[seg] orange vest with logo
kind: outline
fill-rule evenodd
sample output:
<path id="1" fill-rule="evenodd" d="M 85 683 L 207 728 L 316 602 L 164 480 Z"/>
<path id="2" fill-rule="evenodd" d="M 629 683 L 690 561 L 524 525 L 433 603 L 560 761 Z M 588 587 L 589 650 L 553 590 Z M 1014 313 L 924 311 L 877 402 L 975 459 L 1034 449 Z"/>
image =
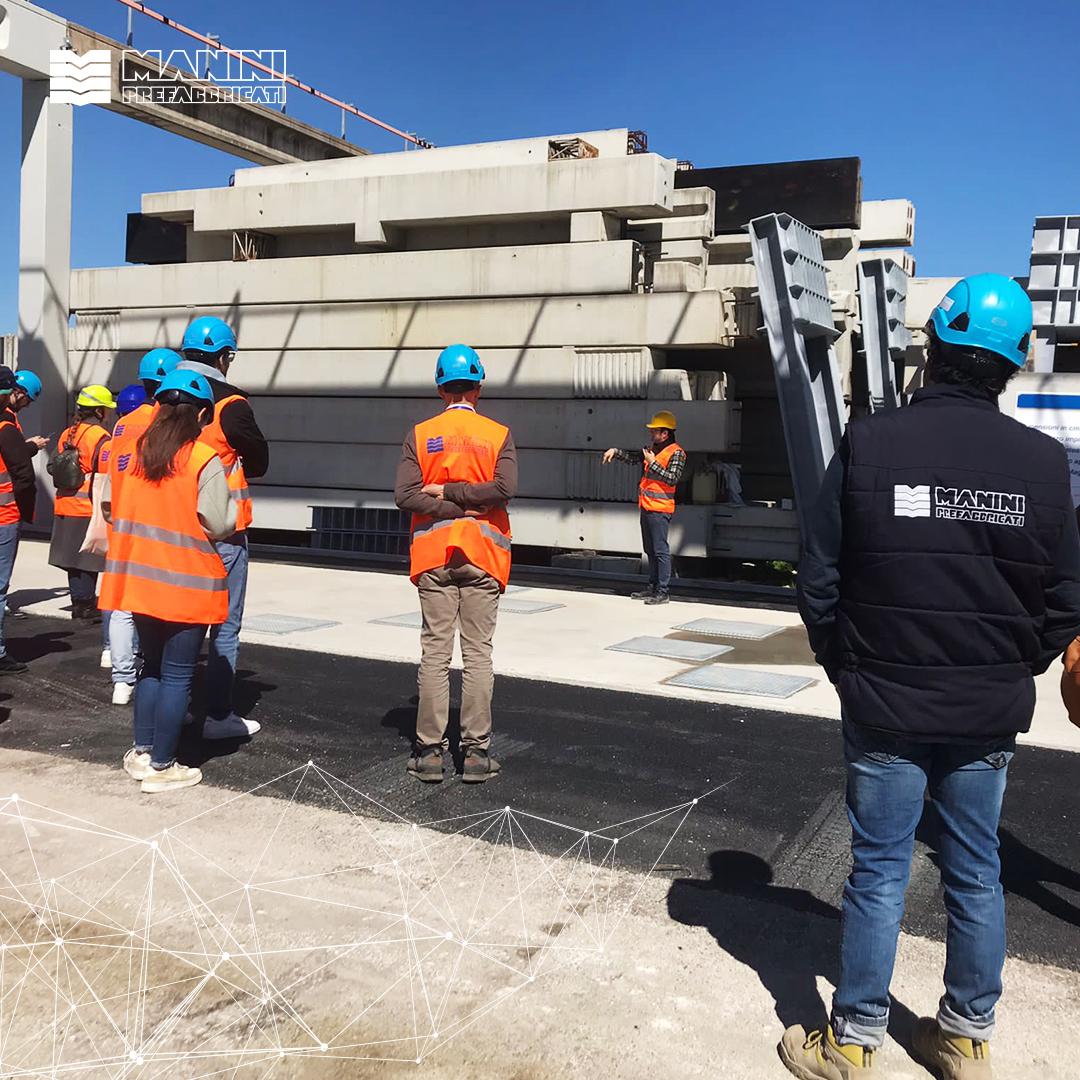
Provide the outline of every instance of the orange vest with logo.
<path id="1" fill-rule="evenodd" d="M 237 532 L 247 529 L 252 521 L 253 514 L 251 497 L 241 457 L 226 439 L 221 426 L 220 418 L 224 407 L 233 402 L 247 400 L 241 395 L 229 395 L 215 404 L 212 420 L 203 430 L 198 440 L 213 449 L 222 460 L 232 498 L 237 502 Z"/>
<path id="2" fill-rule="evenodd" d="M 484 483 L 494 480 L 497 457 L 509 433 L 508 428 L 469 409 L 453 407 L 415 427 L 416 449 L 424 484 L 459 482 Z M 511 565 L 511 536 L 509 518 L 504 507 L 497 507 L 478 517 L 439 519 L 413 514 L 410 556 L 410 576 L 414 585 L 422 573 L 448 565 L 454 551 L 460 551 L 464 558 L 496 579 L 504 590 L 507 584 Z"/>
<path id="3" fill-rule="evenodd" d="M 670 513 L 674 512 L 676 487 L 649 475 L 649 464 L 644 463 L 643 476 L 639 486 L 639 507 L 644 510 L 655 512 Z M 681 448 L 673 442 L 665 446 L 656 456 L 656 464 L 662 468 L 666 468 L 675 452 Z"/>
<path id="4" fill-rule="evenodd" d="M 92 514 L 90 486 L 97 452 L 103 441 L 110 439 L 108 431 L 96 423 L 79 422 L 67 430 L 58 441 L 58 446 L 62 451 L 68 443 L 77 447 L 80 467 L 85 476 L 80 488 L 57 488 L 53 511 L 57 516 L 90 518 Z M 97 464 L 101 469 L 100 459 Z"/>
<path id="5" fill-rule="evenodd" d="M 112 523 L 100 597 L 103 610 L 118 610 L 153 616 L 164 621 L 212 626 L 224 622 L 228 613 L 227 573 L 221 559 L 199 522 L 198 511 L 198 481 L 203 468 L 217 455 L 207 446 L 192 442 L 178 453 L 175 473 L 156 484 L 146 479 L 139 470 L 137 452 L 113 454 L 109 471 L 112 494 Z"/>
<path id="6" fill-rule="evenodd" d="M 0 526 L 18 523 L 20 519 L 20 513 L 16 503 L 13 484 L 5 462 L 0 453 Z M 22 433 L 17 422 L 5 421 L 0 424 L 0 431 L 6 426 L 13 426 Z"/>
<path id="7" fill-rule="evenodd" d="M 108 471 L 109 461 L 113 455 L 121 453 L 130 453 L 140 437 L 148 427 L 155 414 L 157 407 L 156 403 L 147 402 L 137 408 L 117 421 L 114 427 L 110 444 L 102 450 L 99 460 L 100 471 Z"/>

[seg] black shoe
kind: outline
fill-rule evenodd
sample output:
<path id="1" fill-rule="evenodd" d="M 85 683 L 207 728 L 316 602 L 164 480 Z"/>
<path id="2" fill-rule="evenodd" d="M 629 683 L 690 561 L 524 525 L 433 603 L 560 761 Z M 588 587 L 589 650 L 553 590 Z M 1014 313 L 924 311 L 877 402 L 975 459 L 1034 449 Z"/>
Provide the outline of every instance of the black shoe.
<path id="1" fill-rule="evenodd" d="M 669 602 L 669 593 L 658 591 L 644 601 L 646 605 L 657 605 Z"/>
<path id="2" fill-rule="evenodd" d="M 102 619 L 101 613 L 98 607 L 96 599 L 81 601 L 72 601 L 72 618 L 76 620 L 85 621 L 92 624 L 101 623 Z"/>
<path id="3" fill-rule="evenodd" d="M 631 599 L 640 600 L 648 600 L 657 594 L 654 586 L 650 585 L 646 589 L 629 594 Z"/>
<path id="4" fill-rule="evenodd" d="M 0 657 L 0 675 L 16 675 L 25 673 L 29 670 L 28 665 L 14 660 L 9 656 Z"/>
<path id="5" fill-rule="evenodd" d="M 486 781 L 499 772 L 501 767 L 499 762 L 491 757 L 489 751 L 476 748 L 467 748 L 465 754 L 462 776 L 462 781 L 466 783 L 477 783 Z"/>

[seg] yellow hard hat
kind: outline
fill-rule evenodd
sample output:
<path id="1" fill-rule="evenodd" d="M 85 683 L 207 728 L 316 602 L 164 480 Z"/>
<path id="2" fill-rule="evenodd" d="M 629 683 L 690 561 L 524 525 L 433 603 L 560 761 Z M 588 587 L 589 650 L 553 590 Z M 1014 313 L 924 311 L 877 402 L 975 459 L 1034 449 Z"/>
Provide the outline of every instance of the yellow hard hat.
<path id="1" fill-rule="evenodd" d="M 676 421 L 672 412 L 664 410 L 656 413 L 646 427 L 650 429 L 663 429 L 676 430 Z"/>
<path id="2" fill-rule="evenodd" d="M 116 407 L 116 402 L 111 393 L 104 385 L 94 384 L 85 387 L 80 390 L 76 403 L 79 406 L 92 407 L 102 407 L 112 409 Z"/>

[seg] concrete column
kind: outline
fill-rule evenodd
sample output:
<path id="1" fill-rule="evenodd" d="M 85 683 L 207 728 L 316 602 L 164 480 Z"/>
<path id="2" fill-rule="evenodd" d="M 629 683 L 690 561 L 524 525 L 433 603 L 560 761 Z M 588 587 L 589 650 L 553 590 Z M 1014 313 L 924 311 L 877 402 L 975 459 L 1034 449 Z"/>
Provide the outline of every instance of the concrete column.
<path id="1" fill-rule="evenodd" d="M 72 168 L 72 106 L 51 103 L 48 80 L 23 81 L 22 148 L 20 201 L 19 366 L 39 374 L 44 386 L 41 397 L 24 412 L 26 433 L 57 434 L 62 431 L 68 416 L 68 354 Z M 40 482 L 37 521 L 38 525 L 51 523 L 53 486 L 45 470 L 47 451 L 35 459 Z"/>

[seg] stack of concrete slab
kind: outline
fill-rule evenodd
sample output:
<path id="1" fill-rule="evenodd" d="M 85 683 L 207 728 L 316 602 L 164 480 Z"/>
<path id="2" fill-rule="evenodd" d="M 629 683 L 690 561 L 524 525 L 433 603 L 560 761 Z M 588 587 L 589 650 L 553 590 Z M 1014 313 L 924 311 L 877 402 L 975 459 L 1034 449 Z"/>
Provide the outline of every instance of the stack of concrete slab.
<path id="1" fill-rule="evenodd" d="M 1080 371 L 1080 226 L 1080 215 L 1037 217 L 1034 225 L 1028 287 L 1034 314 L 1034 370 L 1039 372 Z"/>
<path id="2" fill-rule="evenodd" d="M 785 559 L 798 551 L 789 477 L 760 475 L 742 457 L 747 427 L 743 403 L 769 391 L 772 369 L 757 337 L 759 319 L 747 238 L 714 235 L 715 195 L 711 188 L 675 188 L 675 161 L 648 153 L 628 153 L 628 132 L 621 130 L 245 169 L 227 187 L 144 195 L 141 213 L 182 227 L 186 262 L 74 271 L 72 278 L 71 384 L 124 385 L 147 348 L 176 345 L 195 314 L 219 314 L 236 329 L 240 351 L 230 376 L 248 391 L 273 448 L 270 474 L 256 485 L 256 528 L 302 532 L 312 526 L 312 507 L 391 508 L 394 468 L 404 431 L 436 410 L 431 377 L 441 348 L 461 340 L 479 349 L 487 369 L 484 410 L 512 427 L 521 458 L 521 491 L 511 510 L 516 543 L 548 548 L 640 552 L 633 470 L 599 465 L 608 445 L 640 446 L 644 423 L 657 408 L 673 409 L 694 470 L 723 460 L 743 465 L 745 506 L 680 504 L 673 525 L 673 548 L 679 555 Z M 847 341 L 856 324 L 855 277 L 860 235 L 850 229 L 825 237 L 834 312 Z M 763 423 L 752 439 L 782 460 L 783 438 L 759 408 Z M 898 227 L 887 212 L 878 239 L 887 244 Z M 588 151 L 566 160 L 567 138 Z"/>

